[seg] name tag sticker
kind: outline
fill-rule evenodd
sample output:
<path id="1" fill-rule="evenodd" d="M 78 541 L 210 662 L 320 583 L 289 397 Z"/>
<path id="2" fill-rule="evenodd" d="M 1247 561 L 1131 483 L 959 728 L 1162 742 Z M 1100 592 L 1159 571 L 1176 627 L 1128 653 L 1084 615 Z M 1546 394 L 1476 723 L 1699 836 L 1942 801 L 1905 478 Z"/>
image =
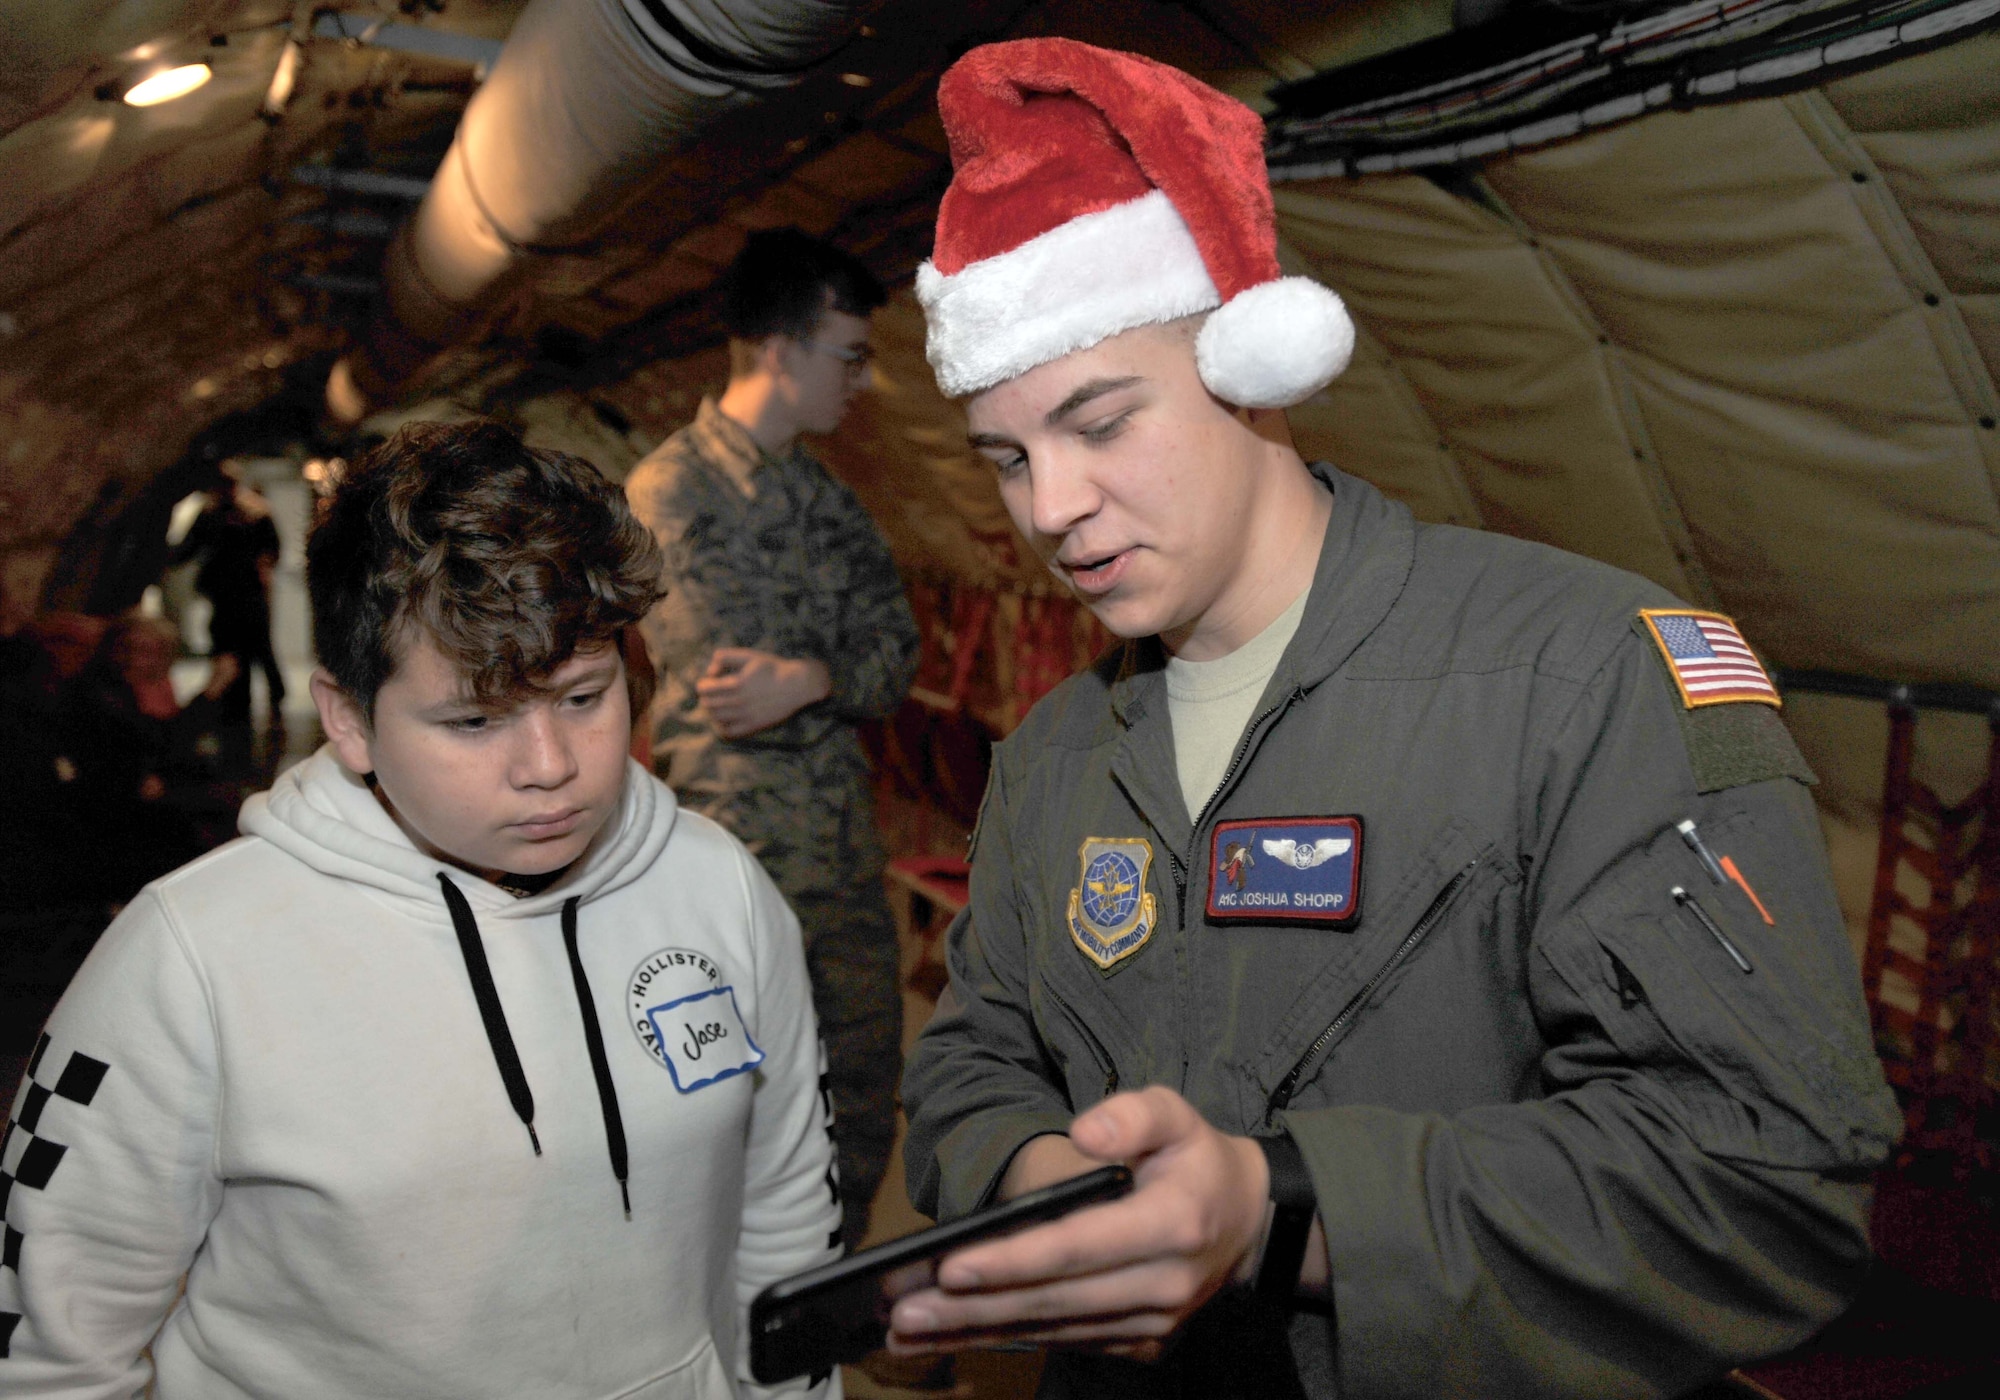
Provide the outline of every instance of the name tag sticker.
<path id="1" fill-rule="evenodd" d="M 1235 819 L 1219 823 L 1213 832 L 1206 911 L 1209 918 L 1217 921 L 1295 922 L 1347 927 L 1360 917 L 1362 822 L 1358 816 Z"/>
<path id="2" fill-rule="evenodd" d="M 764 1060 L 764 1053 L 755 1045 L 741 1019 L 732 986 L 721 985 L 646 1009 L 654 1033 L 657 1052 L 663 1059 L 679 1092 L 689 1093 L 754 1068 Z"/>

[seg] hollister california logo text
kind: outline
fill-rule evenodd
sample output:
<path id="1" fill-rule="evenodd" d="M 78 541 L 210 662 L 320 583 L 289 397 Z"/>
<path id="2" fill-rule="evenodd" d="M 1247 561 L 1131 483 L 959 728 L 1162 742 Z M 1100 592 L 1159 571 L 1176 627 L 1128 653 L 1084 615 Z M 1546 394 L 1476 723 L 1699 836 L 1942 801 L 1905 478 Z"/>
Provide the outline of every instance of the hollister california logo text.
<path id="1" fill-rule="evenodd" d="M 647 1053 L 666 1069 L 680 1093 L 688 1093 L 754 1068 L 764 1058 L 741 1015 L 733 986 L 723 981 L 724 971 L 709 956 L 689 948 L 662 948 L 643 959 L 628 980 L 628 1011 L 637 1037 Z"/>
<path id="2" fill-rule="evenodd" d="M 1156 897 L 1146 888 L 1152 855 L 1150 842 L 1141 838 L 1091 838 L 1085 839 L 1080 848 L 1080 881 L 1070 894 L 1067 915 L 1072 938 L 1080 950 L 1101 968 L 1108 968 L 1137 951 L 1149 938 L 1157 925 Z"/>
<path id="3" fill-rule="evenodd" d="M 650 1013 L 656 1007 L 723 984 L 723 972 L 710 957 L 695 950 L 669 947 L 654 951 L 639 963 L 628 980 L 628 1017 L 641 1044 L 654 1059 L 671 1070 L 669 1059 L 654 1028 Z"/>

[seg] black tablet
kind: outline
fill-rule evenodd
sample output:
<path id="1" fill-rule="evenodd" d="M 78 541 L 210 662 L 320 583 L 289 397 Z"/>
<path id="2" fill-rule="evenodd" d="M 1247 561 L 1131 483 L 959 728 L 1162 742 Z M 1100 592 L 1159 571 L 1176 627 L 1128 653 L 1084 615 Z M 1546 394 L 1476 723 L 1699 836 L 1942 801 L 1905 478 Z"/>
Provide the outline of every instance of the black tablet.
<path id="1" fill-rule="evenodd" d="M 1113 1164 L 952 1222 L 865 1250 L 770 1285 L 753 1300 L 750 1313 L 752 1375 L 761 1384 L 775 1384 L 799 1375 L 823 1373 L 837 1363 L 857 1361 L 884 1344 L 890 1308 L 898 1297 L 932 1283 L 940 1258 L 967 1245 L 1060 1217 L 1082 1207 L 1129 1193 L 1133 1179 L 1129 1168 Z"/>

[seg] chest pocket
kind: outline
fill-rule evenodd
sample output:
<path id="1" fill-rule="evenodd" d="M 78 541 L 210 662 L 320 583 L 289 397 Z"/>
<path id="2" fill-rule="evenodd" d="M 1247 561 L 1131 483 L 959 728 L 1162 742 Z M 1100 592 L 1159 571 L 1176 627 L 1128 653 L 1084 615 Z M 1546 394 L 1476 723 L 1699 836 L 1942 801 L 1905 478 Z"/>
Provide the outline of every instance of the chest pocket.
<path id="1" fill-rule="evenodd" d="M 1377 1103 L 1398 1102 L 1407 1090 L 1411 1102 L 1454 1102 L 1460 1095 L 1455 1085 L 1436 1082 L 1434 1059 L 1440 1018 L 1451 1020 L 1480 1006 L 1513 926 L 1510 868 L 1497 849 L 1462 819 L 1452 818 L 1408 861 L 1392 885 L 1385 881 L 1364 896 L 1361 925 L 1354 934 L 1284 932 L 1283 936 L 1321 950 L 1319 965 L 1291 983 L 1301 990 L 1247 1067 L 1246 1088 L 1256 1098 L 1243 1109 L 1256 1122 L 1279 1110 L 1349 1101 L 1358 1092 Z M 1381 1013 L 1405 982 L 1425 964 L 1436 965 L 1416 1009 L 1384 1020 Z M 1338 1061 L 1339 1073 L 1325 1072 Z"/>
<path id="2" fill-rule="evenodd" d="M 1122 1081 L 1115 1057 L 1100 1026 L 1095 1026 L 1050 979 L 1037 977 L 1034 996 L 1038 1030 L 1044 1045 L 1058 1062 L 1072 1112 L 1079 1113 L 1117 1092 Z"/>
<path id="3" fill-rule="evenodd" d="M 1822 1171 L 1874 1161 L 1896 1135 L 1897 1118 L 1868 1038 L 1867 1020 L 1839 913 L 1818 874 L 1759 841 L 1755 824 L 1742 816 L 1701 827 L 1713 850 L 1735 854 L 1776 923 L 1767 926 L 1747 895 L 1733 886 L 1717 886 L 1672 830 L 1664 832 L 1584 901 L 1544 947 L 1545 955 L 1623 1055 L 1673 1092 L 1692 1137 L 1713 1156 L 1765 1165 Z"/>

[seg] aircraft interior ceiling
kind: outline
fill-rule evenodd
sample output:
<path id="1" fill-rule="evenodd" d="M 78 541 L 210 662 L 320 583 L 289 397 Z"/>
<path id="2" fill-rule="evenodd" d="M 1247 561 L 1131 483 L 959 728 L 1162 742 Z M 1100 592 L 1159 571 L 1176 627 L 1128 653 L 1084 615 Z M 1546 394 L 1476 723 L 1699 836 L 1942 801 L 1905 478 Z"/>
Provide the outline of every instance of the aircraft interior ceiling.
<path id="1" fill-rule="evenodd" d="M 1284 180 L 1276 188 L 1283 257 L 1346 297 L 1362 332 L 1354 367 L 1293 417 L 1302 447 L 1378 484 L 1425 517 L 1545 540 L 1645 574 L 1692 601 L 1729 611 L 1779 666 L 2000 688 L 2000 37 L 1990 29 L 1949 45 L 1779 96 L 1655 113 L 1533 148 L 1428 170 Z M 0 566 L 14 607 L 102 603 L 117 522 L 169 507 L 198 452 L 228 451 L 278 422 L 316 433 L 329 368 L 367 335 L 389 242 L 438 168 L 492 49 L 526 7 L 510 1 L 153 0 L 64 5 L 6 0 L 0 18 Z M 909 291 L 949 169 L 931 97 L 938 72 L 970 42 L 1054 32 L 1155 55 L 1267 108 L 1270 88 L 1451 28 L 1449 3 L 1100 0 L 890 0 L 802 81 L 737 106 L 659 164 L 658 177 L 601 230 L 528 256 L 439 357 L 367 404 L 374 431 L 414 412 L 495 412 L 620 474 L 722 381 L 723 363 L 708 287 L 750 228 L 793 222 L 849 245 L 899 291 L 879 321 L 880 391 L 824 454 L 882 522 L 908 572 L 1033 592 L 1047 590 L 922 360 L 922 320 Z M 124 75 L 161 57 L 210 63 L 214 81 L 177 102 L 141 109 L 114 100 Z M 392 29 L 470 40 L 445 54 L 391 46 Z"/>
<path id="2" fill-rule="evenodd" d="M 211 967 L 357 966 L 401 937 L 274 833 L 333 801 L 348 836 L 450 903 L 485 1034 L 381 1041 L 401 1061 L 506 1092 L 473 1104 L 556 1200 L 574 1166 L 598 1221 L 655 1203 L 647 1149 L 680 1128 L 750 1114 L 749 1180 L 778 1144 L 791 1224 L 750 1219 L 742 1257 L 912 1233 L 962 1202 L 952 1037 L 1097 1098 L 1172 1080 L 1196 1103 L 1148 1128 L 1221 1161 L 1194 1110 L 1271 1146 L 1320 1104 L 1326 1143 L 1415 1165 L 1436 1222 L 1402 1233 L 1300 1205 L 1298 1148 L 1273 1154 L 1271 1234 L 1254 1285 L 1183 1334 L 1241 1342 L 1245 1394 L 1288 1370 L 1284 1306 L 1307 1388 L 1365 1389 L 1346 1322 L 1329 1352 L 1308 1289 L 1349 1313 L 1343 1258 L 1385 1259 L 1387 1309 L 1361 1326 L 1407 1372 L 1401 1309 L 1424 1312 L 1408 1260 L 1473 1279 L 1500 1342 L 1448 1318 L 1449 1361 L 1495 1374 L 1694 1381 L 1701 1368 L 1801 1341 L 1808 1321 L 1858 1291 L 1846 1316 L 1784 1354 L 1688 1398 L 2000 1394 L 2000 0 L 0 0 L 0 1084 L 24 1076 L 14 1180 L 44 1188 L 78 1132 L 209 1114 L 194 1035 L 137 1078 L 93 1041 L 163 928 L 161 978 L 195 989 L 146 1025 L 195 1025 Z M 1279 262 L 1344 300 L 1357 331 L 1350 365 L 1287 413 L 1307 461 L 1327 460 L 1406 505 L 1420 521 L 1536 540 L 1630 571 L 1728 616 L 1773 674 L 1755 690 L 1724 628 L 1631 643 L 1680 688 L 1578 703 L 1593 752 L 1544 713 L 1494 721 L 1508 676 L 1300 688 L 1298 661 L 1326 635 L 1291 611 L 1222 667 L 1174 669 L 1109 779 L 1074 717 L 1019 728 L 1111 635 L 1019 533 L 928 358 L 915 285 L 953 174 L 936 90 L 958 59 L 997 40 L 1061 36 L 1183 69 L 1264 117 Z M 739 380 L 730 405 L 768 447 L 868 377 L 834 433 L 802 438 L 881 527 L 915 624 L 845 506 L 767 472 L 744 476 L 751 526 L 654 482 L 654 528 L 747 559 L 809 627 L 770 628 L 734 587 L 620 633 L 625 674 L 666 680 L 634 715 L 589 655 L 478 711 L 434 701 L 457 659 L 388 628 L 393 677 L 380 711 L 314 654 L 305 543 L 346 461 L 411 422 L 489 418 L 619 481 L 730 383 L 718 281 L 752 233 L 786 225 L 858 257 L 889 289 L 864 346 L 857 322 L 830 321 Z M 1030 1394 L 1044 1359 L 1013 1330 L 1001 1347 L 843 1366 L 848 1395 Z M 69 1283 L 34 1253 L 65 1200 L 15 1191 L 3 1262 L 41 1301 L 0 1307 L 0 1359 Z M 1873 1257 L 1858 1247 L 1855 1186 L 1887 1142 L 1862 1030 L 1838 1020 L 1865 1002 L 1908 1131 L 1871 1188 Z M 728 1346 L 647 1355 L 634 1395 L 727 1388 Z M 746 926 L 669 886 L 736 831 Z M 1831 921 L 1806 804 L 1791 780 L 1810 771 L 1827 875 L 1856 958 L 1852 987 L 1817 941 Z M 514 934 L 560 908 L 577 1002 Z M 914 1113 L 881 1163 L 853 1170 L 834 1116 L 871 1142 L 900 1119 L 898 1034 Z M 744 1052 L 692 1009 L 680 1061 L 654 1014 L 724 993 Z M 446 1361 L 480 1364 L 442 1304 L 403 1329 Z M 378 977 L 301 1023 L 370 1033 Z M 569 1067 L 516 1053 L 506 1022 L 559 1024 Z M 644 952 L 655 884 L 660 921 L 711 923 L 709 943 Z M 542 1173 L 533 1104 L 588 1122 Z M 646 1059 L 613 1075 L 602 1042 L 635 1009 Z M 734 1157 L 689 1249 L 728 1240 Z M 1150 587 L 1114 557 L 1076 588 Z M 1396 995 L 1404 1012 L 1347 1037 L 1353 1018 Z M 181 911 L 216 922 L 219 941 L 189 942 Z"/>

